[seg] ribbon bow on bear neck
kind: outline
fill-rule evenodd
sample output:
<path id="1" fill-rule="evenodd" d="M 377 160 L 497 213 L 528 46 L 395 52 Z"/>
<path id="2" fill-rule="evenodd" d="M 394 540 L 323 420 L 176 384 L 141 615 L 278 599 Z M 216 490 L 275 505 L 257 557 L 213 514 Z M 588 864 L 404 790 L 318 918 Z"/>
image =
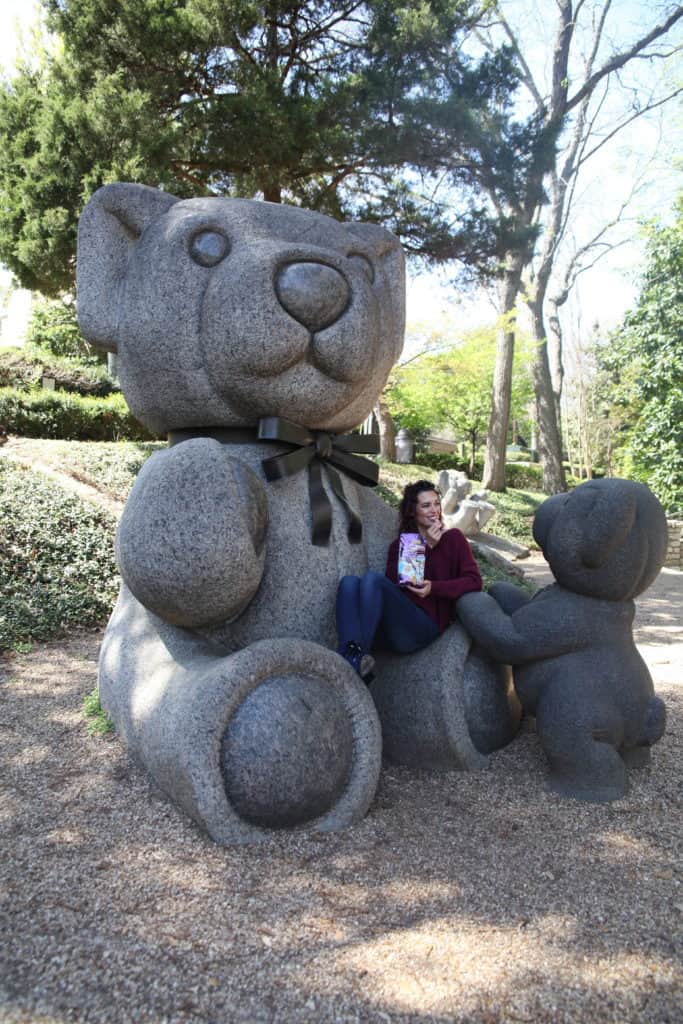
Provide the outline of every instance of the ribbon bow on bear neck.
<path id="1" fill-rule="evenodd" d="M 262 467 L 267 480 L 273 482 L 293 475 L 308 467 L 309 498 L 312 518 L 312 543 L 317 546 L 328 546 L 332 524 L 332 507 L 322 481 L 322 468 L 324 464 L 333 492 L 346 510 L 349 522 L 348 536 L 351 543 L 359 543 L 362 538 L 362 524 L 360 518 L 348 503 L 337 468 L 363 486 L 377 486 L 380 467 L 359 454 L 376 454 L 379 450 L 378 435 L 336 434 L 322 431 L 313 431 L 280 417 L 265 417 L 259 420 L 258 429 L 222 427 L 171 431 L 168 436 L 169 446 L 199 436 L 211 437 L 223 443 L 248 443 L 257 440 L 281 442 L 293 446 L 291 451 L 262 460 Z"/>
<path id="2" fill-rule="evenodd" d="M 332 508 L 322 482 L 322 465 L 324 464 L 333 491 L 346 510 L 349 519 L 348 536 L 351 543 L 359 543 L 362 538 L 362 522 L 347 501 L 336 466 L 362 486 L 376 486 L 379 474 L 378 465 L 353 453 L 374 454 L 379 450 L 377 435 L 337 435 L 321 431 L 312 431 L 279 417 L 266 417 L 259 420 L 258 439 L 280 441 L 296 446 L 292 451 L 263 460 L 262 465 L 267 481 L 275 481 L 293 475 L 308 466 L 309 497 L 312 517 L 312 544 L 325 547 L 329 542 L 332 522 Z"/>

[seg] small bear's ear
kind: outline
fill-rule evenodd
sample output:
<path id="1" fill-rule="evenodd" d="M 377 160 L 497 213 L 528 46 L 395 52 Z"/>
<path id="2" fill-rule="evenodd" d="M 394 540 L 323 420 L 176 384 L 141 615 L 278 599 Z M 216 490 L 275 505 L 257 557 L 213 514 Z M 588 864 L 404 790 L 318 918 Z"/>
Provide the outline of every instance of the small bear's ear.
<path id="1" fill-rule="evenodd" d="M 632 529 L 636 519 L 637 505 L 636 496 L 626 482 L 617 479 L 603 482 L 606 486 L 594 489 L 597 498 L 583 520 L 582 537 L 580 548 L 581 561 L 588 568 L 600 568 L 625 541 Z M 582 485 L 592 490 L 591 484 Z M 582 489 L 577 487 L 576 494 Z"/>
<path id="2" fill-rule="evenodd" d="M 77 310 L 80 329 L 87 340 L 94 345 L 113 352 L 117 351 L 117 327 L 118 323 L 120 286 L 125 277 L 131 249 L 147 225 L 168 211 L 178 200 L 174 197 L 157 189 L 135 184 L 114 183 L 98 189 L 85 206 L 79 222 L 77 258 Z"/>

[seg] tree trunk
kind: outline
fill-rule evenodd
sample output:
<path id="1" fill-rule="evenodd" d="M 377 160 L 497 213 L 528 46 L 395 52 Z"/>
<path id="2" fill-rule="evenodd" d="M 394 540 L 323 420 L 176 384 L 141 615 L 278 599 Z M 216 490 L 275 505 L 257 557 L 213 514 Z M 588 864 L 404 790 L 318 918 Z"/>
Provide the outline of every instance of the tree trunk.
<path id="1" fill-rule="evenodd" d="M 470 435 L 471 445 L 471 451 L 469 465 L 469 473 L 470 479 L 474 478 L 475 474 L 476 453 L 477 441 L 477 431 L 471 431 Z"/>
<path id="2" fill-rule="evenodd" d="M 532 369 L 534 385 L 539 455 L 542 468 L 542 490 L 549 495 L 566 491 L 566 482 L 562 459 L 562 446 L 549 365 L 547 340 L 545 334 L 542 313 L 542 299 L 528 304 L 532 318 L 532 327 L 536 351 Z"/>
<path id="3" fill-rule="evenodd" d="M 395 426 L 387 405 L 380 397 L 373 411 L 379 425 L 380 439 L 380 455 L 389 461 L 396 462 L 396 450 L 395 443 L 396 431 Z"/>
<path id="4" fill-rule="evenodd" d="M 564 375 L 563 356 L 563 340 L 561 324 L 559 316 L 559 306 L 563 303 L 554 296 L 550 296 L 547 301 L 549 310 L 548 317 L 548 358 L 552 388 L 555 399 L 557 423 L 561 423 L 561 401 Z"/>
<path id="5" fill-rule="evenodd" d="M 509 259 L 501 286 L 501 324 L 498 334 L 491 409 L 483 477 L 483 487 L 495 492 L 505 491 L 505 471 L 507 440 L 511 402 L 512 369 L 513 363 L 515 334 L 514 311 L 520 287 L 523 264 L 522 256 L 517 254 Z"/>
<path id="6" fill-rule="evenodd" d="M 282 202 L 281 187 L 277 184 L 272 184 L 271 183 L 264 185 L 263 190 L 264 201 L 278 204 Z"/>

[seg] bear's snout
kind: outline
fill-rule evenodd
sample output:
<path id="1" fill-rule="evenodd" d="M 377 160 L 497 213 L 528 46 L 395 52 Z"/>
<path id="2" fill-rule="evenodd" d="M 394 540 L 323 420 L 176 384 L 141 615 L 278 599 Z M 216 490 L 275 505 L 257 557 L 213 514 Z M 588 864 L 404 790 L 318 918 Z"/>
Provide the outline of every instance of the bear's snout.
<path id="1" fill-rule="evenodd" d="M 342 314 L 349 304 L 350 290 L 347 280 L 338 271 L 327 265 L 311 261 L 290 263 L 281 268 L 277 274 L 275 284 L 276 294 L 281 305 L 290 315 L 314 334 L 333 324 Z"/>

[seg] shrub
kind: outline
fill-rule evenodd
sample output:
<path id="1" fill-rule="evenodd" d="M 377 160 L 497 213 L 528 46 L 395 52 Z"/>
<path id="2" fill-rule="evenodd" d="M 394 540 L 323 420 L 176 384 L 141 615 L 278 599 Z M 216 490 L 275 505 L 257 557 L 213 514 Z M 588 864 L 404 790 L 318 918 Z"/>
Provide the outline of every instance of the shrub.
<path id="1" fill-rule="evenodd" d="M 141 467 L 150 455 L 166 445 L 162 442 L 120 441 L 116 442 L 81 442 L 44 440 L 35 442 L 33 449 L 40 460 L 60 470 L 118 500 L 125 501 Z"/>
<path id="2" fill-rule="evenodd" d="M 490 532 L 498 536 L 529 546 L 533 545 L 532 529 L 533 519 L 538 508 L 545 499 L 545 495 L 536 491 L 510 489 L 503 493 L 493 493 L 489 495 L 490 502 L 496 506 L 496 512 L 487 527 Z"/>
<path id="3" fill-rule="evenodd" d="M 506 486 L 516 489 L 529 490 L 540 490 L 542 485 L 542 468 L 539 464 L 533 463 L 506 463 Z"/>
<path id="4" fill-rule="evenodd" d="M 432 453 L 424 451 L 416 451 L 415 459 L 420 465 L 428 467 L 437 472 L 444 470 L 459 470 L 470 474 L 469 465 L 468 461 L 460 459 L 455 453 Z M 473 479 L 481 479 L 483 472 L 483 460 L 475 459 Z"/>
<path id="5" fill-rule="evenodd" d="M 43 376 L 54 378 L 56 388 L 85 395 L 104 397 L 118 389 L 103 365 L 89 366 L 75 359 L 67 357 L 58 357 L 31 346 L 24 348 L 0 348 L 0 387 L 8 387 L 27 388 L 40 386 Z"/>
<path id="6" fill-rule="evenodd" d="M 477 552 L 475 559 L 478 565 L 482 578 L 484 589 L 488 591 L 493 584 L 500 582 L 507 582 L 512 584 L 532 595 L 537 589 L 534 583 L 526 578 L 507 572 L 502 568 L 491 563 L 482 552 Z"/>
<path id="7" fill-rule="evenodd" d="M 468 463 L 460 459 L 454 454 L 437 454 L 425 452 L 418 452 L 415 456 L 419 463 L 432 469 L 437 472 L 443 470 L 459 470 L 465 472 L 475 480 L 480 481 L 483 475 L 483 460 L 475 460 L 474 474 L 470 474 Z M 506 485 L 511 488 L 538 490 L 542 482 L 542 469 L 540 465 L 532 463 L 506 462 Z"/>
<path id="8" fill-rule="evenodd" d="M 133 417 L 121 395 L 114 394 L 104 398 L 94 398 L 42 390 L 26 392 L 11 388 L 0 388 L 0 421 L 8 432 L 30 437 L 109 441 L 122 439 L 135 440 L 152 440 L 155 436 Z"/>
<path id="9" fill-rule="evenodd" d="M 118 590 L 119 580 L 114 558 L 115 519 L 107 512 L 97 508 L 66 492 L 58 485 L 29 470 L 0 459 L 0 650 L 33 640 L 42 641 L 61 635 L 69 628 L 97 626 L 104 623 L 111 612 Z"/>
<path id="10" fill-rule="evenodd" d="M 60 300 L 42 300 L 34 306 L 29 325 L 27 339 L 30 343 L 55 356 L 64 356 L 74 358 L 86 365 L 96 365 L 106 363 L 106 354 L 95 349 L 83 338 L 78 327 L 75 304 L 68 304 Z"/>

